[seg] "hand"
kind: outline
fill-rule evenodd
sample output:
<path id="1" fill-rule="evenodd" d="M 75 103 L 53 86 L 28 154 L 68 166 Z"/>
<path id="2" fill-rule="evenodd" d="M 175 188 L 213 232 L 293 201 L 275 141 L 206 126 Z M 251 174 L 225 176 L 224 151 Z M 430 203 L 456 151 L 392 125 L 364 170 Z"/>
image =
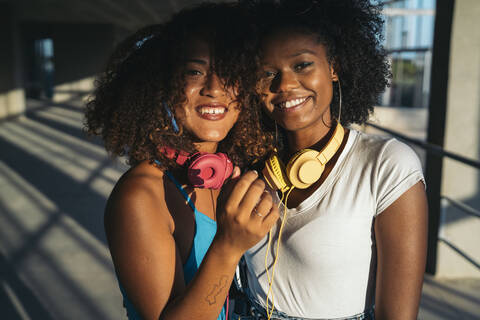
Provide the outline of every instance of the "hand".
<path id="1" fill-rule="evenodd" d="M 218 199 L 217 212 L 217 228 L 216 241 L 220 241 L 233 252 L 241 255 L 265 236 L 279 217 L 278 208 L 273 202 L 272 195 L 265 188 L 265 182 L 259 178 L 257 171 L 248 171 L 240 177 L 235 178 L 223 187 Z"/>

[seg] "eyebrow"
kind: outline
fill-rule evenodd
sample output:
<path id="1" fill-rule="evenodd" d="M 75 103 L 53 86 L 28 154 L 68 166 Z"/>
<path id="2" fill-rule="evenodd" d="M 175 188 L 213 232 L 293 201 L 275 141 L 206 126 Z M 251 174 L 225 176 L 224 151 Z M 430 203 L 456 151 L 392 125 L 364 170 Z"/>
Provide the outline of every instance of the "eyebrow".
<path id="1" fill-rule="evenodd" d="M 303 54 L 310 54 L 314 55 L 317 54 L 317 53 L 313 51 L 308 49 L 303 49 L 305 50 L 302 50 L 291 55 L 290 56 L 290 57 L 294 57 L 299 56 Z"/>
<path id="2" fill-rule="evenodd" d="M 188 58 L 184 61 L 187 63 L 195 63 L 205 65 L 208 63 L 205 60 L 192 58 Z"/>

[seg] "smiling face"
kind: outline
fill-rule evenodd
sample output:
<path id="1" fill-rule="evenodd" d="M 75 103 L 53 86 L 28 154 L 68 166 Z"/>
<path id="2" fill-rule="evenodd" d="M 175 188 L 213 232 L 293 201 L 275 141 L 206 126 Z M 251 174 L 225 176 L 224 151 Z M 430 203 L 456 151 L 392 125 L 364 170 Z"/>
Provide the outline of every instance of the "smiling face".
<path id="1" fill-rule="evenodd" d="M 263 44 L 262 66 L 264 77 L 259 86 L 267 113 L 282 127 L 291 133 L 307 137 L 316 141 L 329 131 L 331 124 L 330 104 L 333 96 L 332 91 L 333 87 L 332 82 L 339 80 L 328 60 L 325 46 L 318 42 L 314 35 L 292 30 L 280 30 L 267 37 Z"/>
<path id="2" fill-rule="evenodd" d="M 187 46 L 187 54 L 185 63 L 182 71 L 184 76 L 185 82 L 184 92 L 186 97 L 186 101 L 181 107 L 176 109 L 176 113 L 186 131 L 187 130 L 196 138 L 198 143 L 207 142 L 211 142 L 215 144 L 224 139 L 237 120 L 240 110 L 236 107 L 234 89 L 225 89 L 223 84 L 216 74 L 212 72 L 212 63 L 208 43 L 202 40 L 194 39 Z"/>

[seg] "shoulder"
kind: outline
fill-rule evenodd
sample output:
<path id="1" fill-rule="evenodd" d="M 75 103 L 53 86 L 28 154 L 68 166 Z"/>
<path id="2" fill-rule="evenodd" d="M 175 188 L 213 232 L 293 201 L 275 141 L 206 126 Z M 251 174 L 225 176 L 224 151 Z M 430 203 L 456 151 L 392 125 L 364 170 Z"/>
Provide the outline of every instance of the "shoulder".
<path id="1" fill-rule="evenodd" d="M 412 148 L 406 144 L 394 138 L 368 134 L 352 130 L 356 136 L 356 144 L 354 152 L 361 156 L 369 162 L 376 165 L 378 169 L 387 167 L 394 168 L 402 168 L 422 171 L 420 159 Z"/>
<path id="2" fill-rule="evenodd" d="M 164 191 L 163 181 L 165 176 L 164 172 L 148 162 L 142 162 L 129 170 L 121 177 L 115 186 L 109 198 L 109 202 L 127 204 L 133 201 L 153 200 L 159 196 L 163 195 Z"/>
<path id="3" fill-rule="evenodd" d="M 107 202 L 105 213 L 105 227 L 108 233 L 108 228 L 124 224 L 130 226 L 146 223 L 160 224 L 172 229 L 173 223 L 165 202 L 165 195 L 164 180 L 166 175 L 158 168 L 147 162 L 143 162 L 129 170 L 121 177 L 115 186 Z"/>
<path id="4" fill-rule="evenodd" d="M 376 205 L 376 210 L 375 215 L 381 213 L 405 192 L 418 182 L 421 181 L 425 184 L 421 162 L 414 150 L 406 144 L 394 138 L 378 136 L 357 132 L 357 142 L 356 149 L 357 155 L 364 154 L 356 159 L 367 159 L 363 166 L 369 166 L 371 169 L 369 177 L 372 184 L 371 192 L 374 197 Z"/>

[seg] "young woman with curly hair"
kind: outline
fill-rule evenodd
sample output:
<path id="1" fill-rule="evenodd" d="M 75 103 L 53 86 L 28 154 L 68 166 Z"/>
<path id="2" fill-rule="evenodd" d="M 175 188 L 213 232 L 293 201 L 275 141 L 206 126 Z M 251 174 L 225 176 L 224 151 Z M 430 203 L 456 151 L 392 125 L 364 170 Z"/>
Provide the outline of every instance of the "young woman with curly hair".
<path id="1" fill-rule="evenodd" d="M 427 210 L 424 181 L 420 161 L 409 147 L 395 139 L 372 136 L 347 127 L 351 123 L 365 123 L 387 82 L 390 73 L 380 44 L 381 18 L 380 9 L 368 0 L 314 0 L 246 2 L 256 14 L 261 27 L 260 70 L 262 78 L 257 86 L 264 103 L 264 113 L 273 133 L 278 125 L 280 150 L 265 163 L 264 176 L 271 186 L 279 190 L 280 219 L 270 235 L 245 252 L 247 292 L 252 309 L 240 319 L 416 319 L 418 310 L 426 258 Z"/>
<path id="2" fill-rule="evenodd" d="M 235 185 L 225 186 L 231 196 L 218 198 L 223 181 L 231 175 L 238 176 L 240 170 L 232 164 L 243 167 L 253 160 L 266 154 L 271 146 L 271 136 L 264 134 L 259 122 L 257 101 L 251 90 L 255 84 L 255 69 L 251 61 L 253 46 L 248 47 L 249 24 L 239 8 L 231 4 L 204 4 L 178 13 L 165 23 L 144 28 L 120 44 L 112 56 L 104 73 L 100 76 L 92 100 L 87 104 L 86 127 L 90 133 L 102 136 L 107 150 L 114 155 L 127 155 L 131 168 L 117 183 L 109 198 L 105 213 L 105 228 L 109 246 L 129 319 L 225 319 L 226 309 L 224 305 L 237 263 L 243 253 L 265 235 L 278 217 L 278 209 L 272 205 L 272 196 L 264 191 L 265 184 L 253 170 L 238 178 Z"/>

